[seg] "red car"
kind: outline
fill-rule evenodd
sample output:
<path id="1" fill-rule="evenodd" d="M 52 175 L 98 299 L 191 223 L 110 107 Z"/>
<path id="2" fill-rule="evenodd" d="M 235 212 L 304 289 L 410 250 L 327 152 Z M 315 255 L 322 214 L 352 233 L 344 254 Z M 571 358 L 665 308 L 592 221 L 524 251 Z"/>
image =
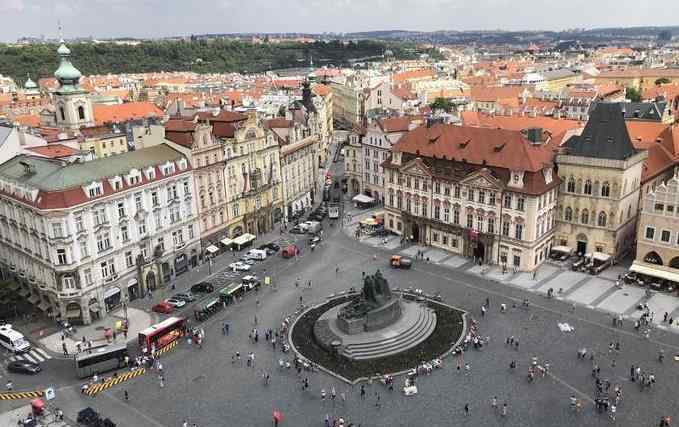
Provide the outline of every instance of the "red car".
<path id="1" fill-rule="evenodd" d="M 170 314 L 174 309 L 174 307 L 170 304 L 164 301 L 162 301 L 152 307 L 152 311 L 159 313 L 168 314 Z"/>

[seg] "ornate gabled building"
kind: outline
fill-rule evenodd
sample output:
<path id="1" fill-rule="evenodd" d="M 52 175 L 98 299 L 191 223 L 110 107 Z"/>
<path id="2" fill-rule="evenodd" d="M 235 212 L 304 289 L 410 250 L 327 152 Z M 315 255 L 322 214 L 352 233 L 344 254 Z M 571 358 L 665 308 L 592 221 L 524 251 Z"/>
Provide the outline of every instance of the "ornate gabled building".
<path id="1" fill-rule="evenodd" d="M 598 103 L 591 112 L 587 123 L 581 134 L 572 136 L 562 146 L 562 151 L 556 158 L 561 184 L 559 196 L 558 228 L 556 234 L 556 245 L 570 247 L 580 254 L 599 252 L 614 258 L 621 256 L 633 246 L 643 167 L 649 153 L 636 150 L 630 139 L 620 104 L 608 103 Z"/>
<path id="2" fill-rule="evenodd" d="M 553 152 L 540 142 L 529 141 L 522 132 L 497 129 L 466 127 L 443 124 L 430 124 L 408 131 L 392 148 L 392 156 L 382 164 L 386 173 L 385 192 L 386 228 L 413 242 L 435 246 L 459 255 L 473 258 L 477 261 L 523 270 L 533 270 L 546 259 L 553 241 L 559 179 L 554 171 Z"/>
<path id="3" fill-rule="evenodd" d="M 226 230 L 229 220 L 224 173 L 224 149 L 223 142 L 213 136 L 212 127 L 207 120 L 201 120 L 198 115 L 191 119 L 175 118 L 165 122 L 165 138 L 171 142 L 174 147 L 188 157 L 193 171 L 194 184 L 198 195 L 197 204 L 199 219 L 201 242 L 204 249 L 226 237 Z"/>

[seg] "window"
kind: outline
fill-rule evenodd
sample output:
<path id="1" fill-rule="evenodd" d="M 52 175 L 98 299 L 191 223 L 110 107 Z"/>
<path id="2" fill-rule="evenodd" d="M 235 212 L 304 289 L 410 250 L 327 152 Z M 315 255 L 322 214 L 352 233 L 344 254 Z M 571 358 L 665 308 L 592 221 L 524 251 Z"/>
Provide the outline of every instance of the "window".
<path id="1" fill-rule="evenodd" d="M 432 239 L 434 242 L 438 242 L 439 240 L 439 234 L 435 232 L 433 233 L 432 234 Z"/>
<path id="2" fill-rule="evenodd" d="M 610 197 L 610 185 L 608 182 L 604 182 L 602 185 L 601 190 L 601 196 L 604 197 Z"/>
<path id="3" fill-rule="evenodd" d="M 487 233 L 492 234 L 494 234 L 494 218 L 490 217 L 492 218 L 488 218 L 487 225 Z"/>
<path id="4" fill-rule="evenodd" d="M 483 230 L 483 219 L 481 216 L 477 216 L 476 230 L 480 232 L 484 231 Z"/>
<path id="5" fill-rule="evenodd" d="M 504 199 L 504 208 L 511 209 L 512 203 L 512 195 L 510 194 L 505 194 Z"/>
<path id="6" fill-rule="evenodd" d="M 516 224 L 515 227 L 515 238 L 519 240 L 523 239 L 522 238 L 523 230 L 523 224 Z"/>
<path id="7" fill-rule="evenodd" d="M 434 208 L 434 219 L 439 220 L 440 220 L 440 207 L 435 205 Z"/>
<path id="8" fill-rule="evenodd" d="M 473 228 L 473 216 L 472 214 L 468 214 L 467 217 L 467 224 L 466 224 L 468 228 Z"/>
<path id="9" fill-rule="evenodd" d="M 575 193 L 576 188 L 576 184 L 575 179 L 571 177 L 568 181 L 567 186 L 567 192 L 571 193 Z"/>
<path id="10" fill-rule="evenodd" d="M 85 284 L 87 285 L 91 285 L 93 282 L 92 272 L 90 268 L 86 268 L 88 269 L 83 270 L 83 275 Z"/>
<path id="11" fill-rule="evenodd" d="M 158 207 L 159 205 L 159 200 L 157 191 L 153 191 L 151 194 L 152 202 L 152 206 L 154 207 Z"/>
<path id="12" fill-rule="evenodd" d="M 98 226 L 107 222 L 105 208 L 101 208 L 94 211 L 95 226 Z"/>
<path id="13" fill-rule="evenodd" d="M 55 238 L 59 238 L 64 237 L 64 235 L 62 223 L 52 223 L 52 226 L 53 234 Z"/>
<path id="14" fill-rule="evenodd" d="M 647 225 L 645 233 L 645 238 L 651 240 L 655 239 L 654 238 L 655 229 L 652 227 L 648 227 Z"/>
<path id="15" fill-rule="evenodd" d="M 605 227 L 607 222 L 607 217 L 606 215 L 603 211 L 599 213 L 597 221 L 598 226 Z"/>
<path id="16" fill-rule="evenodd" d="M 65 112 L 64 108 L 60 106 L 59 109 L 61 121 L 65 121 Z"/>
<path id="17" fill-rule="evenodd" d="M 75 217 L 75 223 L 77 232 L 81 232 L 84 231 L 84 226 L 83 219 L 82 215 L 78 215 L 76 216 Z"/>
<path id="18" fill-rule="evenodd" d="M 484 190 L 479 190 L 478 195 L 478 202 L 482 204 L 485 204 L 486 195 Z"/>
<path id="19" fill-rule="evenodd" d="M 450 187 L 446 185 L 444 188 L 444 195 L 449 197 L 451 193 L 450 192 Z M 456 197 L 460 197 L 458 196 L 460 195 L 456 196 Z"/>
<path id="20" fill-rule="evenodd" d="M 118 210 L 118 214 L 119 218 L 122 218 L 126 216 L 124 202 L 120 201 L 117 205 Z"/>
<path id="21" fill-rule="evenodd" d="M 239 204 L 237 201 L 233 206 L 233 215 L 234 217 L 238 217 L 239 215 Z"/>
<path id="22" fill-rule="evenodd" d="M 85 111 L 83 106 L 80 106 L 77 108 L 79 120 L 85 120 Z"/>
<path id="23" fill-rule="evenodd" d="M 496 203 L 496 194 L 493 192 L 492 191 L 489 195 L 489 204 L 491 205 L 495 205 Z"/>
<path id="24" fill-rule="evenodd" d="M 173 199 L 177 198 L 177 192 L 176 185 L 172 185 L 167 187 L 167 192 L 168 201 L 174 200 Z"/>
<path id="25" fill-rule="evenodd" d="M 584 224 L 589 224 L 589 215 L 588 210 L 583 210 L 581 216 L 581 222 Z"/>
<path id="26" fill-rule="evenodd" d="M 158 209 L 158 211 L 154 211 L 154 219 L 156 230 L 158 230 L 162 229 L 162 226 L 161 213 Z"/>
<path id="27" fill-rule="evenodd" d="M 434 191 L 436 194 L 440 194 L 441 190 L 440 183 L 438 182 L 437 181 L 434 185 Z"/>
<path id="28" fill-rule="evenodd" d="M 142 195 L 141 191 L 137 193 L 136 192 L 134 196 L 135 202 L 135 206 L 137 211 L 139 211 L 143 210 Z"/>
<path id="29" fill-rule="evenodd" d="M 448 235 L 444 234 L 442 236 L 442 243 L 443 245 L 447 245 L 448 243 Z"/>
<path id="30" fill-rule="evenodd" d="M 102 252 L 107 250 L 111 248 L 110 237 L 110 236 L 108 232 L 103 232 L 105 233 L 101 233 L 96 236 L 98 252 Z"/>
<path id="31" fill-rule="evenodd" d="M 520 211 L 524 211 L 525 205 L 525 198 L 521 197 L 520 196 L 517 200 L 517 207 L 516 209 Z"/>
<path id="32" fill-rule="evenodd" d="M 453 222 L 455 225 L 459 225 L 460 219 L 460 213 L 458 209 L 454 209 L 453 214 Z"/>
<path id="33" fill-rule="evenodd" d="M 174 224 L 175 223 L 179 221 L 180 221 L 180 213 L 179 208 L 178 206 L 174 206 L 170 208 L 170 223 Z"/>
<path id="34" fill-rule="evenodd" d="M 183 184 L 183 188 L 184 194 L 185 196 L 189 196 L 191 195 L 190 186 L 188 181 L 184 181 Z"/>
<path id="35" fill-rule="evenodd" d="M 591 180 L 586 180 L 584 186 L 584 193 L 590 195 L 592 194 L 592 184 Z"/>
<path id="36" fill-rule="evenodd" d="M 164 252 L 165 248 L 164 243 L 164 239 L 163 237 L 159 237 L 157 240 L 157 246 L 160 250 L 161 253 Z"/>
<path id="37" fill-rule="evenodd" d="M 181 245 L 183 242 L 183 233 L 181 229 L 172 232 L 173 242 L 175 246 Z"/>
<path id="38" fill-rule="evenodd" d="M 121 226 L 121 239 L 123 242 L 127 242 L 129 240 L 129 236 L 128 227 L 126 226 Z"/>
<path id="39" fill-rule="evenodd" d="M 506 237 L 510 236 L 509 235 L 509 232 L 510 226 L 509 222 L 503 222 L 502 231 L 502 235 Z"/>
<path id="40" fill-rule="evenodd" d="M 139 237 L 141 237 L 145 235 L 147 231 L 146 229 L 146 225 L 144 220 L 142 220 L 138 226 L 138 231 Z"/>
<path id="41" fill-rule="evenodd" d="M 522 258 L 518 255 L 514 255 L 513 258 L 513 265 L 518 268 L 519 266 L 520 268 L 521 259 Z"/>
<path id="42" fill-rule="evenodd" d="M 89 256 L 88 245 L 86 240 L 84 240 L 79 242 L 80 252 L 81 258 L 85 258 Z"/>
<path id="43" fill-rule="evenodd" d="M 125 254 L 126 266 L 129 268 L 133 266 L 134 266 L 134 260 L 133 255 L 131 251 L 127 251 Z"/>
<path id="44" fill-rule="evenodd" d="M 565 221 L 572 221 L 572 217 L 573 213 L 572 209 L 569 207 L 568 206 L 565 210 Z"/>
<path id="45" fill-rule="evenodd" d="M 105 279 L 115 275 L 116 271 L 115 270 L 115 266 L 114 261 L 113 259 L 100 263 L 102 277 Z"/>
<path id="46" fill-rule="evenodd" d="M 665 243 L 669 243 L 671 238 L 671 234 L 670 231 L 666 230 L 663 230 L 661 233 L 661 241 Z"/>
<path id="47" fill-rule="evenodd" d="M 450 219 L 450 208 L 446 207 L 444 209 L 444 213 L 443 220 L 445 223 L 449 223 Z"/>
<path id="48" fill-rule="evenodd" d="M 71 290 L 75 289 L 75 282 L 72 276 L 68 275 L 66 275 L 62 277 L 62 286 L 64 290 Z"/>
<path id="49" fill-rule="evenodd" d="M 68 263 L 65 249 L 58 249 L 56 250 L 57 256 L 57 264 L 60 265 L 64 265 Z"/>
<path id="50" fill-rule="evenodd" d="M 450 242 L 451 247 L 457 248 L 458 246 L 458 239 L 452 238 Z"/>
<path id="51" fill-rule="evenodd" d="M 654 207 L 655 211 L 655 212 L 662 213 L 664 210 L 664 204 L 660 203 L 656 203 Z"/>
<path id="52" fill-rule="evenodd" d="M 189 239 L 193 239 L 194 237 L 194 228 L 193 224 L 189 224 L 188 227 L 188 235 Z"/>
<path id="53" fill-rule="evenodd" d="M 674 213 L 674 205 L 667 205 L 666 207 L 666 211 L 669 215 L 670 214 Z"/>
<path id="54" fill-rule="evenodd" d="M 467 198 L 468 200 L 473 202 L 474 200 L 474 190 L 471 188 L 468 189 Z"/>

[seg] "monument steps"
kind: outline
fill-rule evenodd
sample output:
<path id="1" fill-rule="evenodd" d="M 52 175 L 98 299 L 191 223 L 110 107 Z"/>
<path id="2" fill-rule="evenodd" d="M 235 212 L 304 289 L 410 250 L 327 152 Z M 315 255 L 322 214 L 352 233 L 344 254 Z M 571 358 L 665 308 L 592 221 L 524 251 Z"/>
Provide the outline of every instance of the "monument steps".
<path id="1" fill-rule="evenodd" d="M 433 310 L 422 306 L 419 312 L 417 321 L 406 331 L 393 337 L 385 338 L 368 343 L 352 344 L 348 345 L 342 350 L 342 354 L 351 359 L 357 360 L 388 356 L 402 352 L 419 344 L 431 335 L 436 326 L 436 316 Z"/>

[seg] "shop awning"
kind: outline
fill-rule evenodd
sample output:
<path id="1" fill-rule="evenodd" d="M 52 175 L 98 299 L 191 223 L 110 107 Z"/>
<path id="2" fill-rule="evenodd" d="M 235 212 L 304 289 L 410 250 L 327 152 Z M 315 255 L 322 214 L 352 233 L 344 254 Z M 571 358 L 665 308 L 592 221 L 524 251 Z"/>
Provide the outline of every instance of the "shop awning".
<path id="1" fill-rule="evenodd" d="M 113 287 L 108 289 L 104 292 L 104 299 L 109 298 L 119 293 L 120 293 L 120 289 L 117 287 Z"/>
<path id="2" fill-rule="evenodd" d="M 34 294 L 28 298 L 28 301 L 33 304 L 34 304 L 41 299 L 40 298 L 38 295 Z"/>
<path id="3" fill-rule="evenodd" d="M 225 238 L 221 240 L 220 243 L 225 246 L 230 246 L 233 242 L 233 240 L 228 238 Z"/>
<path id="4" fill-rule="evenodd" d="M 255 239 L 257 237 L 251 234 L 247 233 L 238 237 L 233 240 L 233 243 L 239 246 L 243 245 Z"/>
<path id="5" fill-rule="evenodd" d="M 206 251 L 212 254 L 213 253 L 215 253 L 219 251 L 219 248 L 213 245 L 211 245 L 206 248 Z"/>
<path id="6" fill-rule="evenodd" d="M 77 318 L 81 316 L 81 311 L 78 307 L 77 309 L 70 309 L 66 311 L 66 317 L 69 318 Z"/>
<path id="7" fill-rule="evenodd" d="M 668 267 L 661 266 L 657 265 L 652 265 L 654 266 L 639 263 L 638 261 L 634 261 L 634 262 L 630 268 L 630 272 L 631 271 L 645 275 L 675 282 L 679 283 L 679 270 Z"/>
<path id="8" fill-rule="evenodd" d="M 49 305 L 49 303 L 43 300 L 43 301 L 40 302 L 37 307 L 42 311 L 46 311 L 48 309 Z"/>
<path id="9" fill-rule="evenodd" d="M 553 251 L 567 254 L 571 254 L 573 251 L 573 249 L 569 247 L 565 246 L 553 246 L 551 249 L 551 251 Z"/>
<path id="10" fill-rule="evenodd" d="M 362 203 L 372 203 L 376 200 L 371 197 L 363 194 L 358 194 L 352 198 L 352 201 Z"/>

